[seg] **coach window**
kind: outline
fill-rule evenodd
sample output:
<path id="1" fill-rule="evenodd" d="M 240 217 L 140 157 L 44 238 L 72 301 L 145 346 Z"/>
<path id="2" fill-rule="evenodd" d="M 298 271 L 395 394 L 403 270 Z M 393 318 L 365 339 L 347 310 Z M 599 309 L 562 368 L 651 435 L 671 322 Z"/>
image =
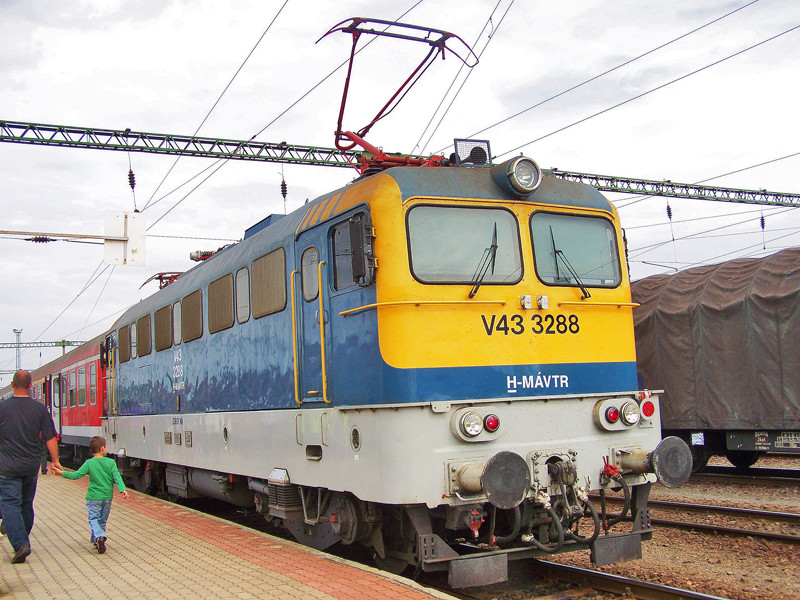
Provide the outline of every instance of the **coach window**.
<path id="1" fill-rule="evenodd" d="M 68 381 L 66 376 L 61 376 L 61 408 L 68 408 Z"/>
<path id="2" fill-rule="evenodd" d="M 51 402 L 54 407 L 58 407 L 61 402 L 60 383 L 60 379 L 58 376 L 54 376 L 52 380 L 52 402 Z"/>
<path id="3" fill-rule="evenodd" d="M 157 352 L 170 348 L 172 344 L 172 332 L 171 313 L 172 307 L 168 305 L 157 310 L 154 314 L 154 337 L 155 349 Z"/>
<path id="4" fill-rule="evenodd" d="M 118 358 L 120 363 L 124 363 L 130 360 L 131 356 L 130 349 L 130 338 L 131 336 L 130 327 L 126 325 L 119 329 L 118 338 L 119 342 L 118 347 Z"/>
<path id="5" fill-rule="evenodd" d="M 470 285 L 513 284 L 519 282 L 522 276 L 522 260 L 518 224 L 514 214 L 504 209 L 472 208 L 421 205 L 410 209 L 407 219 L 411 268 L 413 276 L 422 283 L 437 284 L 463 284 Z"/>
<path id="6" fill-rule="evenodd" d="M 148 313 L 137 321 L 137 338 L 138 356 L 145 356 L 150 354 L 152 349 L 151 322 L 151 318 Z"/>
<path id="7" fill-rule="evenodd" d="M 92 363 L 90 366 L 89 381 L 89 391 L 90 405 L 96 405 L 97 383 L 96 374 L 96 364 Z"/>
<path id="8" fill-rule="evenodd" d="M 137 325 L 135 322 L 130 324 L 130 355 L 131 359 L 136 358 L 137 356 L 137 348 L 138 336 L 137 329 Z"/>
<path id="9" fill-rule="evenodd" d="M 181 326 L 183 338 L 183 342 L 188 342 L 202 337 L 203 331 L 202 290 L 197 290 L 183 298 L 181 302 L 182 307 Z"/>
<path id="10" fill-rule="evenodd" d="M 214 333 L 233 327 L 234 319 L 233 276 L 228 274 L 210 283 L 208 287 L 208 325 L 210 333 Z"/>
<path id="11" fill-rule="evenodd" d="M 181 302 L 178 301 L 173 304 L 172 309 L 173 345 L 180 345 L 182 338 L 181 324 L 182 320 Z"/>
<path id="12" fill-rule="evenodd" d="M 319 277 L 318 273 L 319 257 L 319 253 L 317 247 L 311 246 L 303 252 L 301 260 L 301 268 L 302 290 L 303 297 L 306 302 L 310 302 L 314 300 L 318 297 L 319 289 Z"/>
<path id="13" fill-rule="evenodd" d="M 534 259 L 537 275 L 542 282 L 548 285 L 606 287 L 610 288 L 618 286 L 621 281 L 621 272 L 615 232 L 612 223 L 605 218 L 545 212 L 536 212 L 531 218 L 531 233 L 533 240 Z"/>
<path id="14" fill-rule="evenodd" d="M 76 407 L 76 372 L 73 370 L 69 372 L 69 407 Z"/>
<path id="15" fill-rule="evenodd" d="M 285 253 L 283 248 L 278 248 L 268 254 L 258 258 L 252 262 L 251 273 L 252 313 L 254 318 L 259 318 L 282 311 L 286 306 L 287 299 L 286 288 L 286 268 Z"/>
<path id="16" fill-rule="evenodd" d="M 245 323 L 250 318 L 250 286 L 248 269 L 245 267 L 238 270 L 236 274 L 236 315 L 238 323 Z"/>
<path id="17" fill-rule="evenodd" d="M 333 239 L 333 244 L 334 266 L 333 272 L 334 276 L 334 290 L 340 290 L 346 289 L 356 285 L 353 276 L 353 270 L 350 239 L 350 221 L 345 221 L 334 227 L 332 235 Z"/>
<path id="18" fill-rule="evenodd" d="M 78 406 L 86 406 L 86 371 L 85 367 L 80 367 L 78 370 Z"/>

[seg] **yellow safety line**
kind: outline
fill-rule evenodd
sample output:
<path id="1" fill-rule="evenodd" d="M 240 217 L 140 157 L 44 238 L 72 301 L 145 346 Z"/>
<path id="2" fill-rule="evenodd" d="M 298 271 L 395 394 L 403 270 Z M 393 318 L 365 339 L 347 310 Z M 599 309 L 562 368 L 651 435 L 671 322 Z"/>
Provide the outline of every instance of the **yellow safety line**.
<path id="1" fill-rule="evenodd" d="M 297 343 L 296 320 L 295 284 L 295 276 L 299 273 L 297 270 L 293 270 L 290 276 L 291 282 L 292 317 L 293 359 L 295 396 L 295 400 L 298 405 L 302 405 L 302 402 L 299 398 L 299 389 L 297 359 Z"/>
<path id="2" fill-rule="evenodd" d="M 611 306 L 620 308 L 621 307 L 638 307 L 641 305 L 639 303 L 609 302 L 589 302 L 581 301 L 583 302 L 573 301 L 565 301 L 561 302 L 558 302 L 558 306 Z"/>
<path id="3" fill-rule="evenodd" d="M 393 306 L 412 305 L 416 306 L 425 305 L 447 305 L 476 304 L 483 304 L 506 305 L 506 300 L 452 301 L 430 301 L 411 300 L 407 301 L 398 301 L 382 302 L 370 304 L 340 312 L 339 315 L 344 316 L 373 308 L 387 306 Z"/>
<path id="4" fill-rule="evenodd" d="M 318 263 L 318 287 L 319 301 L 320 323 L 321 362 L 322 389 L 323 393 L 323 399 L 325 403 L 330 403 L 327 397 L 327 383 L 325 357 L 325 340 L 324 331 L 325 327 L 324 318 L 323 295 L 322 276 L 322 267 L 325 263 L 324 259 Z"/>

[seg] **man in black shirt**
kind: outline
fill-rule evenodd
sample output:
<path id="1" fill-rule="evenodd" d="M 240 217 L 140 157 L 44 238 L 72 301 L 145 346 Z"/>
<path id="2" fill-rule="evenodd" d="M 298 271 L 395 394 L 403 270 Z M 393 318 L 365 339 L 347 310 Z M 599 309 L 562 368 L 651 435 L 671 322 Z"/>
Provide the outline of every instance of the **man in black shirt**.
<path id="1" fill-rule="evenodd" d="M 28 371 L 20 370 L 13 377 L 12 386 L 14 395 L 0 403 L 0 507 L 2 507 L 3 523 L 8 539 L 15 551 L 11 563 L 22 563 L 31 552 L 29 535 L 34 521 L 33 502 L 36 490 L 41 454 L 39 438 L 40 434 L 45 441 L 54 466 L 60 467 L 55 427 L 46 407 L 30 398 L 28 392 L 31 385 L 31 376 Z"/>

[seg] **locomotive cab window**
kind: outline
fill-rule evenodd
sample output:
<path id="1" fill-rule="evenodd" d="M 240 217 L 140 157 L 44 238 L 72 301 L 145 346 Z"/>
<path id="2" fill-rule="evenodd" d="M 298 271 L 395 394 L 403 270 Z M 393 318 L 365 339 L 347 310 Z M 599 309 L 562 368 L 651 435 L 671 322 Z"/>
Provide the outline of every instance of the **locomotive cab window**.
<path id="1" fill-rule="evenodd" d="M 333 271 L 334 279 L 334 290 L 340 290 L 346 289 L 356 285 L 353 276 L 352 252 L 351 248 L 350 229 L 349 221 L 345 221 L 333 227 L 332 234 L 332 240 L 334 261 L 334 267 Z"/>
<path id="2" fill-rule="evenodd" d="M 302 292 L 303 298 L 306 302 L 310 302 L 314 300 L 318 297 L 319 289 L 319 278 L 318 274 L 319 254 L 317 247 L 311 246 L 303 252 L 301 260 L 301 270 Z"/>
<path id="3" fill-rule="evenodd" d="M 522 278 L 522 262 L 518 224 L 514 214 L 504 209 L 473 208 L 419 205 L 411 209 L 407 217 L 409 252 L 412 273 L 417 280 L 423 283 L 444 284 L 517 284 Z M 481 269 L 483 264 L 489 264 L 493 268 Z"/>
<path id="4" fill-rule="evenodd" d="M 616 237 L 612 223 L 605 218 L 538 212 L 531 217 L 531 234 L 533 239 L 534 261 L 537 274 L 542 282 L 549 285 L 605 287 L 610 288 L 617 287 L 621 281 L 621 271 Z"/>

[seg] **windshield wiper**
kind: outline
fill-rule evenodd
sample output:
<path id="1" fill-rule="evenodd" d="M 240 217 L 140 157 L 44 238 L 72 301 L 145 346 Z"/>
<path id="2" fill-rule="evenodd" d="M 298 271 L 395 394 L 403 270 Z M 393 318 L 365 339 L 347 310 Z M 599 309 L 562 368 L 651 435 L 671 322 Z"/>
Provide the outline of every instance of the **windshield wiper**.
<path id="1" fill-rule="evenodd" d="M 551 241 L 554 253 L 557 280 L 559 279 L 558 264 L 558 260 L 559 256 L 563 260 L 566 267 L 570 274 L 575 280 L 581 290 L 582 294 L 581 301 L 590 298 L 591 296 L 588 290 L 569 261 L 564 252 L 556 246 L 552 226 L 550 228 Z"/>
<path id="2" fill-rule="evenodd" d="M 498 245 L 497 242 L 497 223 L 495 222 L 492 236 L 491 245 L 485 249 L 473 276 L 473 286 L 469 293 L 469 298 L 473 298 L 478 291 L 485 277 L 490 268 L 493 276 L 495 269 L 495 262 Z"/>

